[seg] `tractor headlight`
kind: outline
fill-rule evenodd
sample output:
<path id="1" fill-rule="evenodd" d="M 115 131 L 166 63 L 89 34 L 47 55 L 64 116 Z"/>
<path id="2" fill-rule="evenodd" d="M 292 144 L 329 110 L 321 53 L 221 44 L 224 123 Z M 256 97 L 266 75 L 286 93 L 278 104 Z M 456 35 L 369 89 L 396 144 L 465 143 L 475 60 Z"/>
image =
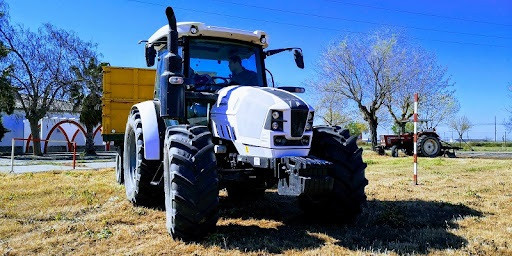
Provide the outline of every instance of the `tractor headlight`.
<path id="1" fill-rule="evenodd" d="M 270 110 L 267 117 L 267 121 L 265 127 L 265 129 L 268 129 L 274 131 L 283 131 L 284 124 L 282 123 L 286 122 L 283 118 L 283 111 L 275 110 Z"/>
<path id="2" fill-rule="evenodd" d="M 302 144 L 305 145 L 309 145 L 310 139 L 310 137 L 308 136 L 304 136 L 301 140 Z"/>
<path id="3" fill-rule="evenodd" d="M 278 122 L 273 122 L 272 125 L 272 130 L 276 130 L 280 127 L 279 126 Z"/>
<path id="4" fill-rule="evenodd" d="M 274 119 L 278 119 L 280 117 L 280 113 L 277 111 L 273 111 L 272 114 L 272 118 Z"/>
<path id="5" fill-rule="evenodd" d="M 307 120 L 312 122 L 314 117 L 314 111 L 313 113 L 312 111 L 308 113 Z"/>
<path id="6" fill-rule="evenodd" d="M 305 129 L 307 131 L 312 131 L 313 125 L 314 116 L 314 112 L 312 111 L 308 113 L 306 126 Z"/>

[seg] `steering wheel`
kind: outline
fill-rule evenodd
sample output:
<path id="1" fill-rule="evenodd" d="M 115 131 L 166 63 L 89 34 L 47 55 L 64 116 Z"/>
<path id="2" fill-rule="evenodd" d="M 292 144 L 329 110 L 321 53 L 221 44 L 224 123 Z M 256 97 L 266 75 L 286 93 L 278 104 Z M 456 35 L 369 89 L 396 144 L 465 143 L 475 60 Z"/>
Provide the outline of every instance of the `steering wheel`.
<path id="1" fill-rule="evenodd" d="M 210 82 L 211 80 L 212 84 L 223 85 L 228 85 L 229 83 L 229 78 L 217 76 L 213 76 L 212 78 L 211 76 Z M 222 82 L 220 83 L 216 80 L 222 80 Z"/>

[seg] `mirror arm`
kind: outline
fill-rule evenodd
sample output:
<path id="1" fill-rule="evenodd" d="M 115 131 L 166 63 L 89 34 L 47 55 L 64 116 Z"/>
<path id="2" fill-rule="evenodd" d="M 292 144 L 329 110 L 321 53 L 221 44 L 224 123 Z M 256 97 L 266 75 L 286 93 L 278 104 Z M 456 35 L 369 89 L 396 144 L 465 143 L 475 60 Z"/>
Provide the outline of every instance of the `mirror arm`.
<path id="1" fill-rule="evenodd" d="M 265 55 L 268 56 L 274 55 L 278 53 L 280 53 L 284 51 L 290 51 L 296 49 L 301 51 L 302 53 L 302 49 L 301 48 L 291 47 L 293 48 L 288 48 L 276 49 L 265 51 Z"/>

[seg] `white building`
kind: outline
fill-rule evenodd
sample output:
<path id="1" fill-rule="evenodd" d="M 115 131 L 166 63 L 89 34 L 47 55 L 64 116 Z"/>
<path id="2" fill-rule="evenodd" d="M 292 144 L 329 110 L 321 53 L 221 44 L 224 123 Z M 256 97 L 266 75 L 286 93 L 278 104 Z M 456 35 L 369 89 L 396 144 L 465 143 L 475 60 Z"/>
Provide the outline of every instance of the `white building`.
<path id="1" fill-rule="evenodd" d="M 81 124 L 79 120 L 79 112 L 73 112 L 71 103 L 63 101 L 57 101 L 52 108 L 52 109 L 43 119 L 39 120 L 40 132 L 40 136 L 41 140 L 48 140 L 41 142 L 41 148 L 42 152 L 52 152 L 57 151 L 62 152 L 67 151 L 72 152 L 73 148 L 72 145 L 75 141 L 78 148 L 85 146 L 85 125 Z M 0 143 L 0 151 L 5 152 L 11 152 L 12 139 L 16 137 L 15 146 L 16 153 L 24 153 L 32 151 L 32 136 L 29 123 L 21 106 L 21 103 L 17 101 L 13 115 L 7 115 L 2 112 L 2 120 L 4 127 L 11 131 L 4 135 L 4 137 Z M 98 150 L 109 150 L 110 145 L 103 142 L 101 136 L 101 125 L 94 128 L 94 144 Z"/>

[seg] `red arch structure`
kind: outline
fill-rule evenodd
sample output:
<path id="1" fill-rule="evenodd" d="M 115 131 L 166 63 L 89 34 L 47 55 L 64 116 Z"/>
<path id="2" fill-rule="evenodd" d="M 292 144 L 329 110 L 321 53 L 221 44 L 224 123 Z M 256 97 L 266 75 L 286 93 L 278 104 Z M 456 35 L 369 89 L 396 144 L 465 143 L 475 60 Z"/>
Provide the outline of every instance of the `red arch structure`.
<path id="1" fill-rule="evenodd" d="M 29 150 L 29 146 L 30 142 L 32 139 L 32 135 L 31 133 L 28 137 L 26 144 L 26 148 L 25 152 L 28 152 Z M 42 125 L 38 124 L 38 127 L 41 128 L 41 126 Z"/>
<path id="2" fill-rule="evenodd" d="M 73 142 L 75 137 L 78 132 L 78 131 L 82 131 L 84 135 L 84 137 L 86 133 L 84 129 L 78 122 L 71 120 L 63 120 L 54 125 L 49 132 L 46 138 L 46 140 L 50 140 L 49 139 L 54 131 L 54 130 L 58 128 L 64 135 L 68 144 L 68 151 L 72 150 L 71 149 L 71 142 L 69 139 L 69 138 L 64 130 L 60 125 L 66 123 L 74 124 L 79 130 L 76 131 L 72 139 Z M 44 150 L 45 154 L 47 151 L 48 141 L 45 141 Z"/>

